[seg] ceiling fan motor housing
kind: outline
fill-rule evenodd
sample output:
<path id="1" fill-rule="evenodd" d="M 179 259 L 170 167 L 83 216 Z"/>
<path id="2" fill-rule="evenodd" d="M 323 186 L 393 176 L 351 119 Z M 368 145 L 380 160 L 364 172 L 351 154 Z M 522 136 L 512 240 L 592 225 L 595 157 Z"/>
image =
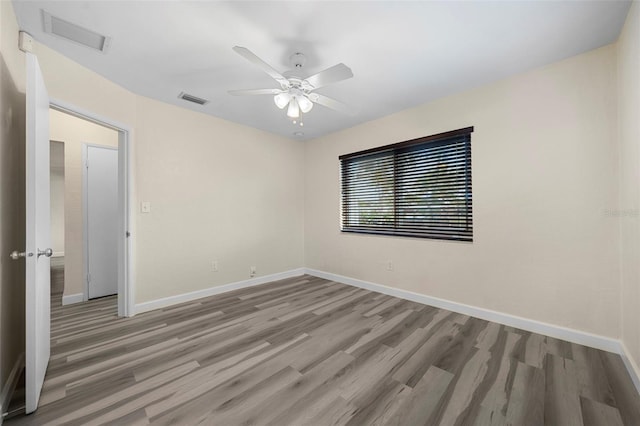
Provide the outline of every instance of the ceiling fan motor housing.
<path id="1" fill-rule="evenodd" d="M 304 54 L 297 52 L 296 52 L 289 57 L 291 67 L 295 69 L 299 69 L 303 67 L 306 62 L 306 58 Z"/>

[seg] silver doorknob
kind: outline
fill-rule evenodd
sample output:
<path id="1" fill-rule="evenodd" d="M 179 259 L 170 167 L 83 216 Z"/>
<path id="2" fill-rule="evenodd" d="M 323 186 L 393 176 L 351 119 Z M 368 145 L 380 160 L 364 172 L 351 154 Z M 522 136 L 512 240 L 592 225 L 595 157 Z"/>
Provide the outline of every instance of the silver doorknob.
<path id="1" fill-rule="evenodd" d="M 48 249 L 42 250 L 38 249 L 38 258 L 43 255 L 47 257 L 51 257 L 53 253 L 53 252 L 51 248 L 46 248 Z"/>
<path id="2" fill-rule="evenodd" d="M 26 257 L 32 257 L 33 255 L 33 253 L 20 252 L 14 250 L 14 251 L 10 253 L 10 258 L 13 260 L 18 260 L 19 258 Z"/>

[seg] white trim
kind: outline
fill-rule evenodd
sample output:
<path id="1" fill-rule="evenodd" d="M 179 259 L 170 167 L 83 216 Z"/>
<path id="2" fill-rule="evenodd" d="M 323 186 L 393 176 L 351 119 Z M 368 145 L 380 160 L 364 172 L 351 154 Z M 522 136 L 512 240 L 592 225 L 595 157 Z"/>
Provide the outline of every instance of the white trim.
<path id="1" fill-rule="evenodd" d="M 63 250 L 62 252 L 53 252 L 52 257 L 55 258 L 60 257 L 64 257 L 65 254 Z"/>
<path id="2" fill-rule="evenodd" d="M 87 218 L 88 214 L 88 199 L 87 194 L 88 190 L 87 179 L 88 179 L 87 172 L 87 143 L 81 143 L 81 161 L 82 177 L 81 175 L 82 183 L 81 193 L 82 215 L 82 263 L 83 271 L 82 279 L 83 285 L 83 300 L 88 302 L 89 298 L 88 267 L 88 222 Z M 63 305 L 65 304 L 63 299 Z"/>
<path id="3" fill-rule="evenodd" d="M 2 423 L 2 416 L 7 412 L 14 391 L 16 387 L 21 373 L 25 366 L 25 354 L 23 351 L 18 357 L 11 370 L 3 387 L 2 388 L 0 396 L 0 426 Z"/>
<path id="4" fill-rule="evenodd" d="M 135 305 L 135 314 L 141 313 L 181 303 L 192 301 L 197 299 L 231 291 L 244 288 L 260 285 L 279 280 L 303 275 L 305 271 L 304 267 L 282 272 L 254 278 L 246 280 L 204 289 L 163 298 L 141 303 Z"/>
<path id="5" fill-rule="evenodd" d="M 62 100 L 50 97 L 50 105 L 55 109 L 73 116 L 94 122 L 94 123 L 109 127 L 115 130 L 130 132 L 131 130 L 129 126 L 125 124 L 100 115 Z"/>
<path id="6" fill-rule="evenodd" d="M 79 303 L 85 301 L 85 298 L 83 293 L 76 293 L 78 294 L 63 295 L 62 300 L 62 305 L 64 306 L 72 304 Z"/>
<path id="7" fill-rule="evenodd" d="M 119 231 L 124 234 L 118 249 L 118 316 L 131 316 L 135 315 L 134 296 L 134 271 L 135 261 L 133 257 L 135 252 L 133 248 L 134 240 L 132 236 L 132 228 L 134 224 L 131 220 L 131 195 L 133 191 L 133 179 L 131 155 L 131 142 L 133 138 L 133 130 L 122 127 L 123 131 L 119 131 L 118 154 L 118 165 L 119 169 L 118 184 L 118 192 L 125 194 L 119 200 Z"/>
<path id="8" fill-rule="evenodd" d="M 635 363 L 628 350 L 628 349 L 623 341 L 619 341 L 619 353 L 626 367 L 637 390 L 640 394 L 640 370 L 639 366 Z"/>
<path id="9" fill-rule="evenodd" d="M 119 225 L 119 233 L 121 237 L 118 242 L 118 316 L 132 316 L 134 312 L 134 288 L 135 284 L 132 271 L 133 263 L 131 258 L 133 254 L 132 246 L 131 227 L 132 223 L 131 219 L 130 202 L 133 184 L 133 175 L 131 171 L 131 147 L 133 139 L 133 132 L 130 126 L 99 115 L 61 100 L 50 98 L 50 106 L 55 109 L 118 131 L 119 138 L 118 147 L 119 156 L 118 163 Z"/>
<path id="10" fill-rule="evenodd" d="M 306 273 L 310 275 L 350 285 L 440 308 L 509 326 L 579 344 L 615 353 L 620 353 L 620 342 L 614 339 L 577 330 L 554 325 L 490 310 L 404 290 L 317 270 L 306 268 Z"/>

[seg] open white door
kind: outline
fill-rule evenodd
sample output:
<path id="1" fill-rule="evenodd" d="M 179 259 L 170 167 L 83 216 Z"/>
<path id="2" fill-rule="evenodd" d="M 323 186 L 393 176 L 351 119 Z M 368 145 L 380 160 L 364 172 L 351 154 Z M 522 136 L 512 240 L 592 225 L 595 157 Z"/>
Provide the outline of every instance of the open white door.
<path id="1" fill-rule="evenodd" d="M 26 413 L 36 411 L 50 355 L 50 255 L 51 257 L 49 162 L 49 99 L 36 55 L 27 53 L 26 110 L 26 267 L 26 363 L 25 367 Z"/>

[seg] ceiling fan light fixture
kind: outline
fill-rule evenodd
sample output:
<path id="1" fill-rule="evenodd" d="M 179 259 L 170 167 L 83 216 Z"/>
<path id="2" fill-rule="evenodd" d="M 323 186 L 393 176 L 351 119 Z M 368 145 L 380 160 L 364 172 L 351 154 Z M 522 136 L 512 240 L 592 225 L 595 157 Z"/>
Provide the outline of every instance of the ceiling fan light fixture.
<path id="1" fill-rule="evenodd" d="M 274 96 L 274 101 L 276 105 L 279 109 L 282 109 L 287 106 L 291 100 L 291 96 L 288 93 L 284 92 Z"/>
<path id="2" fill-rule="evenodd" d="M 297 101 L 295 97 L 293 97 L 289 103 L 288 111 L 287 112 L 287 116 L 291 118 L 298 118 L 300 115 L 300 109 Z"/>
<path id="3" fill-rule="evenodd" d="M 301 111 L 304 113 L 308 113 L 313 107 L 313 102 L 309 100 L 306 96 L 302 96 L 296 98 L 297 101 Z"/>
<path id="4" fill-rule="evenodd" d="M 351 110 L 345 105 L 331 98 L 312 92 L 317 89 L 353 77 L 353 73 L 350 68 L 341 63 L 310 76 L 305 79 L 298 78 L 294 72 L 282 74 L 276 70 L 245 47 L 234 46 L 233 50 L 248 61 L 262 69 L 267 74 L 280 84 L 280 88 L 268 89 L 256 89 L 234 90 L 228 91 L 232 95 L 272 95 L 276 106 L 280 109 L 287 107 L 287 115 L 295 125 L 299 121 L 302 127 L 302 115 L 311 111 L 316 102 L 327 108 L 350 114 Z M 292 66 L 297 69 L 303 68 L 305 60 L 304 55 L 296 52 L 291 58 Z"/>

